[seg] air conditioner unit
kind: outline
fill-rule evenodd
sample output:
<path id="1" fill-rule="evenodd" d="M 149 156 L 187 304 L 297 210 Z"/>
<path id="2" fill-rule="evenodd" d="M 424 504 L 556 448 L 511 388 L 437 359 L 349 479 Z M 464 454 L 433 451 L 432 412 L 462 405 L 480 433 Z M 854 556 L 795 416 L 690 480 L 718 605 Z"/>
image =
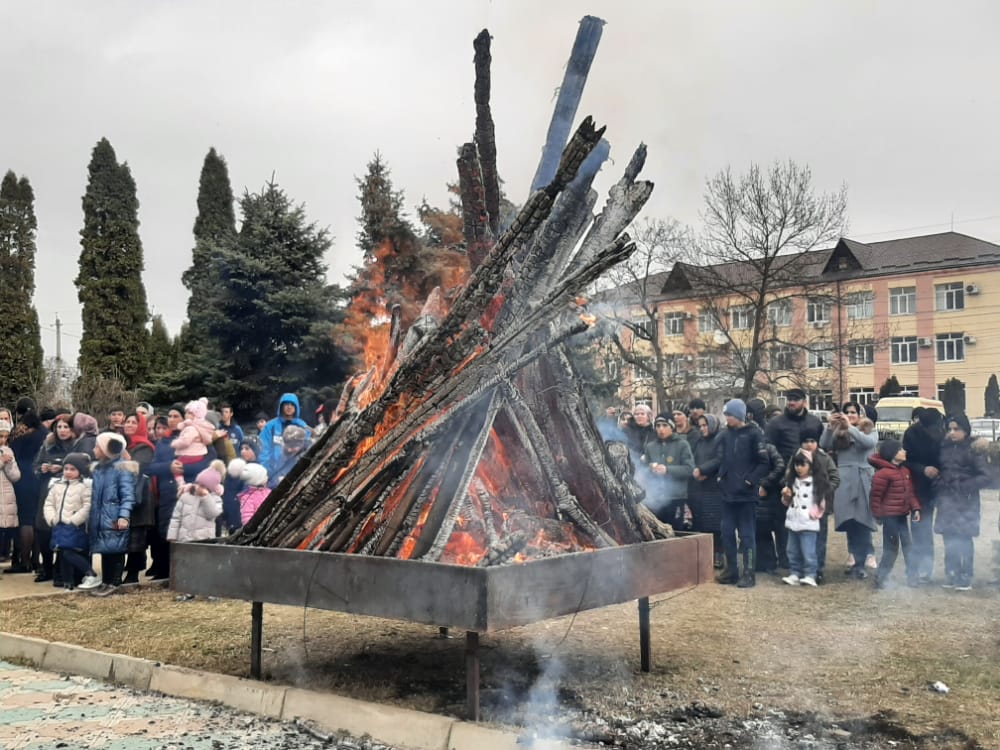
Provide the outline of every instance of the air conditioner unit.
<path id="1" fill-rule="evenodd" d="M 692 355 L 686 355 L 683 359 L 687 362 L 693 362 L 694 360 L 694 356 Z"/>
<path id="2" fill-rule="evenodd" d="M 682 317 L 686 320 L 690 320 L 694 318 L 694 314 L 690 312 L 684 312 Z"/>
<path id="3" fill-rule="evenodd" d="M 919 347 L 924 348 L 929 348 L 934 346 L 934 339 L 927 337 L 922 337 L 918 339 L 918 343 Z"/>
<path id="4" fill-rule="evenodd" d="M 971 295 L 978 295 L 980 292 L 980 287 L 976 284 L 968 284 L 965 288 L 966 294 Z"/>
<path id="5" fill-rule="evenodd" d="M 972 335 L 965 335 L 964 338 L 964 342 L 967 344 L 972 345 L 976 344 L 976 337 Z"/>

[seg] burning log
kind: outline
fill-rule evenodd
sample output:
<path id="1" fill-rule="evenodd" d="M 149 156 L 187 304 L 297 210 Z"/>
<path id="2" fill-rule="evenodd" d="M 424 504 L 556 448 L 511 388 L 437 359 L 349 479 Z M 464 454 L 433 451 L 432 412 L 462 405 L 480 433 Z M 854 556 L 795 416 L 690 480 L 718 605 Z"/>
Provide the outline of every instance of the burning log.
<path id="1" fill-rule="evenodd" d="M 638 504 L 643 493 L 632 480 L 627 449 L 602 441 L 585 404 L 579 380 L 565 351 L 566 341 L 586 328 L 578 293 L 607 269 L 631 255 L 635 248 L 624 229 L 650 197 L 652 183 L 637 181 L 646 153 L 640 145 L 597 219 L 592 214 L 597 197 L 590 185 L 609 153 L 603 133 L 588 116 L 562 150 L 557 169 L 538 168 L 552 179 L 533 193 L 510 227 L 497 239 L 499 192 L 492 118 L 489 109 L 489 35 L 485 31 L 476 38 L 476 139 L 462 148 L 458 162 L 471 275 L 455 296 L 436 288 L 413 325 L 404 334 L 397 311 L 392 311 L 388 348 L 376 366 L 348 382 L 337 411 L 338 417 L 231 544 L 354 553 L 481 566 L 663 538 L 671 532 Z M 585 23 L 592 59 L 601 24 Z M 585 77 L 589 61 L 572 69 Z M 551 127 L 545 162 L 556 137 Z"/>

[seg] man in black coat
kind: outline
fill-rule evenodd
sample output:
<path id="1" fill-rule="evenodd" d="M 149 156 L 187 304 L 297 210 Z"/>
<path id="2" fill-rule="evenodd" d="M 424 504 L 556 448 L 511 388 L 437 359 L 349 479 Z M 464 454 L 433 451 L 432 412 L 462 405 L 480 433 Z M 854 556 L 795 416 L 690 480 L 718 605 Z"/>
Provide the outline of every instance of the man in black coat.
<path id="1" fill-rule="evenodd" d="M 718 473 L 719 486 L 723 494 L 721 532 L 726 564 L 724 571 L 716 578 L 719 583 L 730 584 L 735 583 L 742 588 L 754 587 L 755 583 L 756 538 L 755 517 L 760 480 L 768 473 L 770 466 L 763 434 L 755 423 L 747 424 L 747 412 L 745 402 L 735 397 L 726 403 L 723 412 L 728 427 L 720 440 L 720 467 Z M 742 548 L 742 573 L 738 573 L 737 551 Z"/>
<path id="2" fill-rule="evenodd" d="M 782 413 L 768 421 L 765 427 L 765 437 L 775 447 L 787 466 L 800 447 L 803 432 L 810 434 L 820 435 L 823 430 L 823 424 L 817 416 L 808 412 L 805 392 L 799 388 L 790 388 L 785 392 L 786 406 Z M 779 568 L 789 568 L 786 550 L 787 534 L 784 524 L 785 505 L 781 505 L 778 512 L 781 517 L 774 519 Z M 825 539 L 822 548 L 825 557 Z"/>
<path id="3" fill-rule="evenodd" d="M 907 457 L 905 464 L 910 470 L 914 490 L 920 503 L 922 510 L 919 521 L 911 521 L 912 549 L 918 581 L 927 584 L 931 582 L 934 564 L 934 534 L 933 530 L 936 505 L 936 483 L 940 474 L 942 442 L 945 434 L 944 423 L 940 412 L 933 408 L 920 410 L 917 422 L 908 427 L 901 441 Z"/>

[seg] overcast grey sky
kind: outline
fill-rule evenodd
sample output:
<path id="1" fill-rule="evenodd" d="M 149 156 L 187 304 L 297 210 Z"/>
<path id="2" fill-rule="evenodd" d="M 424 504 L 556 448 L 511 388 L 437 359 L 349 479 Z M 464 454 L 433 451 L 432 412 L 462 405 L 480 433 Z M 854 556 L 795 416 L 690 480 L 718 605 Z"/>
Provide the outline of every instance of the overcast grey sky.
<path id="1" fill-rule="evenodd" d="M 64 322 L 63 354 L 74 358 L 81 329 L 75 286 L 86 168 L 96 140 L 106 136 L 137 181 L 149 303 L 175 334 L 184 318 L 187 296 L 179 278 L 190 262 L 198 176 L 204 156 L 213 145 L 227 160 L 235 193 L 258 190 L 271 175 L 335 239 L 328 260 L 334 282 L 360 258 L 355 246 L 356 182 L 375 150 L 381 151 L 411 208 L 425 195 L 432 204 L 445 204 L 445 182 L 455 179 L 455 149 L 472 134 L 472 38 L 485 27 L 493 38 L 493 104 L 500 172 L 512 200 L 524 201 L 579 19 L 589 13 L 607 21 L 580 113 L 607 125 L 615 163 L 605 169 L 598 187 L 604 192 L 640 140 L 650 147 L 644 176 L 657 184 L 644 215 L 697 225 L 704 179 L 728 164 L 742 172 L 749 163 L 791 158 L 811 166 L 819 190 L 849 186 L 850 236 L 863 242 L 951 229 L 1000 242 L 1000 152 L 997 138 L 1000 5 L 993 2 L 855 1 L 680 2 L 476 0 L 403 2 L 261 2 L 7 0 L 0 4 L 0 65 L 3 71 L 0 167 L 28 176 L 34 186 L 39 227 L 36 301 L 47 356 L 55 354 L 55 314 Z"/>

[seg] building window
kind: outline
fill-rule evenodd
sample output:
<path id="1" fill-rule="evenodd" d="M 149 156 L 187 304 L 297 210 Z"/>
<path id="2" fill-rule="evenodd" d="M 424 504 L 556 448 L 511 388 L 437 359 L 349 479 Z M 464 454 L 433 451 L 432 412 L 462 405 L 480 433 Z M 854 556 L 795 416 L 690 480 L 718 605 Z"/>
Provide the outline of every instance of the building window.
<path id="1" fill-rule="evenodd" d="M 889 292 L 890 302 L 890 315 L 899 315 L 914 314 L 916 311 L 916 290 L 914 286 L 906 287 L 890 288 Z"/>
<path id="2" fill-rule="evenodd" d="M 815 345 L 808 350 L 807 365 L 809 369 L 827 369 L 833 366 L 833 347 L 831 343 L 826 342 L 822 342 Z"/>
<path id="3" fill-rule="evenodd" d="M 870 404 L 874 404 L 877 400 L 877 392 L 875 388 L 863 387 L 859 387 L 853 388 L 849 391 L 849 399 L 854 401 L 861 405 Z"/>
<path id="4" fill-rule="evenodd" d="M 960 361 L 964 360 L 964 333 L 946 333 L 936 335 L 936 349 L 937 361 L 941 362 Z"/>
<path id="5" fill-rule="evenodd" d="M 952 282 L 948 283 L 935 285 L 935 292 L 936 310 L 941 311 L 959 310 L 964 309 L 964 296 L 965 292 L 963 282 Z"/>
<path id="6" fill-rule="evenodd" d="M 771 367 L 772 370 L 793 370 L 796 366 L 796 350 L 793 346 L 779 345 L 772 348 L 770 353 Z"/>
<path id="7" fill-rule="evenodd" d="M 698 313 L 698 329 L 699 333 L 710 333 L 719 329 L 718 319 L 714 310 L 706 309 L 701 309 Z"/>
<path id="8" fill-rule="evenodd" d="M 702 355 L 697 357 L 697 374 L 701 376 L 710 376 L 715 374 L 715 364 L 714 357 L 710 355 Z"/>
<path id="9" fill-rule="evenodd" d="M 855 340 L 848 343 L 848 360 L 850 366 L 865 366 L 874 364 L 874 342 L 871 340 Z"/>
<path id="10" fill-rule="evenodd" d="M 893 337 L 891 343 L 891 362 L 894 364 L 908 364 L 917 362 L 917 336 L 905 336 L 903 337 Z"/>
<path id="11" fill-rule="evenodd" d="M 673 380 L 685 380 L 687 374 L 685 357 L 681 355 L 672 355 L 666 357 L 664 363 L 667 377 Z"/>
<path id="12" fill-rule="evenodd" d="M 637 396 L 634 401 L 634 407 L 642 405 L 653 408 L 653 401 L 651 397 L 647 396 Z"/>
<path id="13" fill-rule="evenodd" d="M 684 323 L 686 318 L 686 314 L 681 312 L 671 312 L 664 315 L 665 336 L 674 336 L 683 335 L 684 331 Z"/>
<path id="14" fill-rule="evenodd" d="M 816 325 L 824 325 L 829 324 L 831 318 L 832 304 L 828 299 L 812 298 L 807 301 L 807 322 Z"/>
<path id="15" fill-rule="evenodd" d="M 754 311 L 752 306 L 746 305 L 735 307 L 730 310 L 732 325 L 733 330 L 747 330 L 752 328 L 754 324 Z"/>
<path id="16" fill-rule="evenodd" d="M 871 319 L 874 315 L 874 294 L 871 292 L 859 292 L 847 295 L 847 314 L 849 320 Z"/>
<path id="17" fill-rule="evenodd" d="M 792 305 L 790 301 L 786 300 L 773 302 L 767 306 L 767 311 L 768 321 L 775 327 L 791 326 L 792 322 Z"/>
<path id="18" fill-rule="evenodd" d="M 635 337 L 644 340 L 652 341 L 656 339 L 656 320 L 644 317 L 635 319 L 631 322 L 635 333 Z"/>
<path id="19" fill-rule="evenodd" d="M 833 396 L 831 390 L 820 390 L 809 393 L 808 399 L 809 409 L 818 410 L 832 410 L 833 404 Z"/>

